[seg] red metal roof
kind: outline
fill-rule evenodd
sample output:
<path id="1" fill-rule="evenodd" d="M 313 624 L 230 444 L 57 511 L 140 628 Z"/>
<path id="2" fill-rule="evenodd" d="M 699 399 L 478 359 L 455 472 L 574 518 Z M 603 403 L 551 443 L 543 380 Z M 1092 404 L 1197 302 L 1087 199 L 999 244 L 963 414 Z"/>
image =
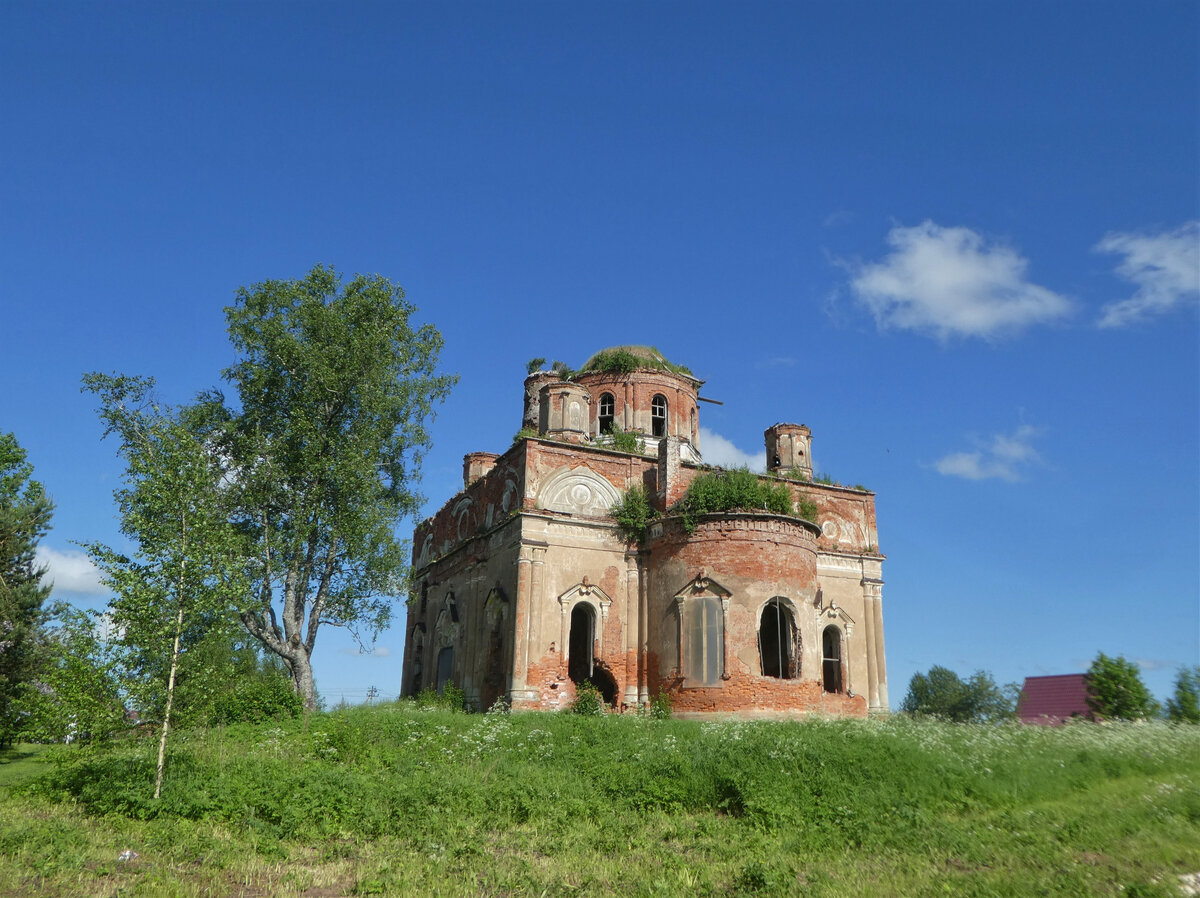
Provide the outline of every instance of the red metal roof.
<path id="1" fill-rule="evenodd" d="M 1027 724 L 1054 725 L 1075 718 L 1093 719 L 1093 715 L 1087 704 L 1087 674 L 1069 674 L 1065 675 L 1026 677 L 1017 713 L 1020 720 Z"/>

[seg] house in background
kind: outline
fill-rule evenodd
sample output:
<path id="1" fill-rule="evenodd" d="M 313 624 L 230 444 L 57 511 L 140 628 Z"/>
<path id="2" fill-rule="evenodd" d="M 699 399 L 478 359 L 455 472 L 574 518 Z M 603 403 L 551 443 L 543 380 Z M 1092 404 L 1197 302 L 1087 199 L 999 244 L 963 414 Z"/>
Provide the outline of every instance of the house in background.
<path id="1" fill-rule="evenodd" d="M 881 565 L 872 491 L 812 479 L 810 429 L 800 424 L 775 424 L 764 432 L 767 476 L 817 508 L 812 520 L 760 510 L 709 514 L 686 523 L 672 510 L 704 469 L 699 442 L 700 379 L 650 348 L 625 346 L 597 353 L 579 372 L 535 371 L 524 380 L 522 431 L 504 454 L 473 452 L 464 457 L 464 489 L 415 530 L 402 685 L 405 696 L 454 682 L 477 709 L 505 699 L 516 710 L 569 708 L 579 686 L 590 682 L 614 708 L 632 708 L 665 694 L 678 714 L 863 716 L 888 709 L 883 627 Z M 641 546 L 622 539 L 610 510 L 632 488 L 644 488 L 658 514 Z"/>
<path id="2" fill-rule="evenodd" d="M 1024 723 L 1038 725 L 1057 725 L 1075 719 L 1095 720 L 1094 715 L 1087 703 L 1088 690 L 1086 673 L 1061 675 L 1026 677 L 1017 711 L 1018 718 Z"/>

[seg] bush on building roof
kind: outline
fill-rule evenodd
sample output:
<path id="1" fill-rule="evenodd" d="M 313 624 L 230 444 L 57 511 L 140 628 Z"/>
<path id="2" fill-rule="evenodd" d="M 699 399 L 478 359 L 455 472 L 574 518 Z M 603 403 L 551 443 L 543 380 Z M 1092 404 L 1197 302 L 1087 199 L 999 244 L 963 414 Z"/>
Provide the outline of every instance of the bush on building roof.
<path id="1" fill-rule="evenodd" d="M 816 504 L 802 497 L 797 510 L 790 489 L 786 484 L 766 480 L 745 468 L 702 473 L 691 483 L 685 495 L 673 510 L 681 516 L 685 530 L 689 533 L 693 532 L 700 516 L 711 513 L 730 512 L 761 512 L 814 519 L 816 515 Z"/>

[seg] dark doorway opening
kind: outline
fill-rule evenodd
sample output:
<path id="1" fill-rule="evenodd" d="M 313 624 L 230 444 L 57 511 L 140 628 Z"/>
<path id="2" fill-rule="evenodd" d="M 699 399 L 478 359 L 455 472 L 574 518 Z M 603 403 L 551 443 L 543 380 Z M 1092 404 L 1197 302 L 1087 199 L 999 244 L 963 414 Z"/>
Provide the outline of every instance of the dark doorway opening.
<path id="1" fill-rule="evenodd" d="M 773 600 L 765 606 L 760 621 L 759 638 L 762 675 L 770 677 L 789 679 L 795 677 L 794 649 L 795 637 L 790 612 L 777 600 Z"/>
<path id="2" fill-rule="evenodd" d="M 568 653 L 568 674 L 573 683 L 580 684 L 590 680 L 593 672 L 594 661 L 595 618 L 592 608 L 583 602 L 575 605 L 571 614 Z"/>

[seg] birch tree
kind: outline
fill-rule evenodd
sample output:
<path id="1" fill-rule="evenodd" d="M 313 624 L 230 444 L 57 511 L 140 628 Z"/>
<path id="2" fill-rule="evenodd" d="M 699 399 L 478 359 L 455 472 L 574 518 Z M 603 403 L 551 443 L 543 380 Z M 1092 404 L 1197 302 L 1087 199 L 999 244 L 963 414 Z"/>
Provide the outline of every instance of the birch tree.
<path id="1" fill-rule="evenodd" d="M 85 546 L 114 592 L 112 624 L 124 649 L 124 664 L 131 690 L 140 694 L 142 707 L 162 708 L 154 796 L 161 795 L 167 743 L 181 657 L 199 635 L 229 625 L 235 608 L 247 593 L 241 536 L 231 518 L 232 496 L 228 466 L 213 437 L 222 422 L 208 406 L 165 407 L 154 400 L 152 379 L 92 373 L 84 377 L 85 388 L 100 397 L 99 414 L 106 426 L 105 434 L 117 437 L 125 464 L 124 485 L 114 493 L 120 510 L 120 530 L 134 548 L 130 554 L 97 542 Z"/>
<path id="2" fill-rule="evenodd" d="M 319 265 L 301 280 L 264 282 L 239 290 L 235 304 L 226 309 L 230 337 L 240 359 L 223 374 L 237 395 L 229 400 L 214 391 L 205 401 L 228 419 L 224 450 L 235 464 L 240 508 L 238 521 L 250 541 L 247 569 L 255 587 L 240 616 L 247 630 L 284 663 L 308 709 L 315 705 L 312 659 L 322 627 L 339 625 L 371 639 L 388 624 L 394 599 L 405 591 L 409 545 L 395 534 L 401 519 L 418 511 L 421 499 L 415 489 L 422 458 L 431 444 L 426 424 L 457 378 L 436 372 L 443 338 L 432 325 L 413 325 L 414 307 L 404 300 L 404 291 L 381 276 L 355 276 L 345 285 L 334 270 Z"/>

